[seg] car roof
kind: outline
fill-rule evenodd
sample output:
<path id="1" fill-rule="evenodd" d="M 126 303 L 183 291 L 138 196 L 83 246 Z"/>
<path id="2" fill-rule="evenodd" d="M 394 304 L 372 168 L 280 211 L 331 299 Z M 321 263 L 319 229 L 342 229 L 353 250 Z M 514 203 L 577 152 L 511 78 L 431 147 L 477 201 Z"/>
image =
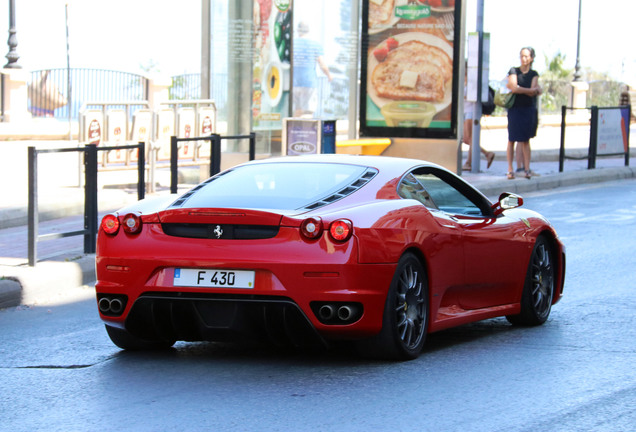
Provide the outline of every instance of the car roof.
<path id="1" fill-rule="evenodd" d="M 351 155 L 337 154 L 316 154 L 314 155 L 286 156 L 269 158 L 248 162 L 245 164 L 266 163 L 305 163 L 309 162 L 316 163 L 338 163 L 358 165 L 377 168 L 381 171 L 388 170 L 395 170 L 399 172 L 404 172 L 414 167 L 427 166 L 445 169 L 436 164 L 427 161 L 416 159 L 382 156 Z"/>

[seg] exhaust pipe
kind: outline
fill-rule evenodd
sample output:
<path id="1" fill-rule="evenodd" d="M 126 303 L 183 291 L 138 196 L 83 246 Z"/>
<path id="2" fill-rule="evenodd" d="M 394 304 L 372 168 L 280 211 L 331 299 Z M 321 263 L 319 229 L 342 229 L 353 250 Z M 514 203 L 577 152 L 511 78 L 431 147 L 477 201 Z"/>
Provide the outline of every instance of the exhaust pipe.
<path id="1" fill-rule="evenodd" d="M 348 321 L 353 316 L 354 312 L 353 308 L 351 306 L 345 305 L 340 307 L 339 306 L 337 313 L 339 319 L 343 321 Z"/>
<path id="2" fill-rule="evenodd" d="M 104 296 L 98 300 L 98 307 L 100 312 L 105 315 L 112 316 L 119 316 L 124 310 L 126 299 L 121 296 Z"/>
<path id="3" fill-rule="evenodd" d="M 123 310 L 123 304 L 121 300 L 117 298 L 115 298 L 110 301 L 110 311 L 112 314 L 119 315 Z"/>
<path id="4" fill-rule="evenodd" d="M 99 300 L 98 305 L 100 312 L 104 313 L 104 314 L 108 313 L 111 309 L 111 302 L 112 301 L 105 297 Z"/>
<path id="5" fill-rule="evenodd" d="M 319 310 L 319 316 L 322 320 L 327 321 L 328 321 L 334 318 L 335 314 L 335 309 L 332 305 L 326 304 L 322 306 L 321 306 Z"/>

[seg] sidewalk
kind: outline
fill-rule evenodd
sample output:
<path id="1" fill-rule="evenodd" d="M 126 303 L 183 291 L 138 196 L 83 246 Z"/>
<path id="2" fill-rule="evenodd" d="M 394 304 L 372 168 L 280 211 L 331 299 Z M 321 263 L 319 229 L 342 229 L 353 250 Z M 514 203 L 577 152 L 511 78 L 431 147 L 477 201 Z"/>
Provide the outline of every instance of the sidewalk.
<path id="1" fill-rule="evenodd" d="M 34 267 L 27 267 L 27 252 L 28 233 L 26 222 L 27 195 L 26 150 L 29 145 L 35 145 L 39 148 L 61 148 L 69 146 L 67 141 L 0 141 L 0 184 L 4 185 L 0 205 L 0 308 L 19 305 L 45 304 L 64 300 L 73 288 L 94 282 L 94 255 L 83 254 L 83 236 L 78 236 L 38 242 L 38 264 Z M 587 160 L 565 160 L 564 172 L 560 173 L 558 159 L 561 127 L 545 126 L 539 129 L 538 136 L 531 141 L 532 159 L 531 170 L 540 175 L 530 179 L 520 178 L 506 180 L 507 164 L 506 159 L 507 131 L 501 127 L 481 128 L 481 146 L 497 155 L 489 169 L 482 155 L 479 173 L 463 172 L 462 177 L 480 190 L 493 201 L 504 191 L 521 194 L 562 187 L 632 178 L 636 178 L 636 158 L 631 158 L 629 167 L 624 167 L 624 158 L 598 158 L 596 170 L 587 170 Z M 40 222 L 38 226 L 39 234 L 80 230 L 83 226 L 83 194 L 83 190 L 76 187 L 79 160 L 74 153 L 44 157 L 38 168 Z M 99 205 L 100 215 L 117 209 L 136 200 L 136 190 L 132 188 L 118 188 L 106 187 L 99 190 Z M 566 156 L 586 156 L 589 142 L 589 128 L 573 126 L 566 131 Z M 462 165 L 467 156 L 467 146 L 463 146 Z M 631 133 L 636 133 L 636 125 L 631 125 Z M 164 189 L 157 194 L 169 193 Z"/>

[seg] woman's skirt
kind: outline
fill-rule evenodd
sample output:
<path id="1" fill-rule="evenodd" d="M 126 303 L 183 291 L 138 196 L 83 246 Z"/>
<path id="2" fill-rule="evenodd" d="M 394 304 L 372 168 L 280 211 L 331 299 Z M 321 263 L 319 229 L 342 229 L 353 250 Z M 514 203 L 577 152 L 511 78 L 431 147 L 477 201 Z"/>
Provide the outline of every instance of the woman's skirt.
<path id="1" fill-rule="evenodd" d="M 538 113 L 536 107 L 532 106 L 523 106 L 521 107 L 512 107 L 508 109 L 508 138 L 510 142 L 525 142 L 536 136 L 538 124 Z"/>

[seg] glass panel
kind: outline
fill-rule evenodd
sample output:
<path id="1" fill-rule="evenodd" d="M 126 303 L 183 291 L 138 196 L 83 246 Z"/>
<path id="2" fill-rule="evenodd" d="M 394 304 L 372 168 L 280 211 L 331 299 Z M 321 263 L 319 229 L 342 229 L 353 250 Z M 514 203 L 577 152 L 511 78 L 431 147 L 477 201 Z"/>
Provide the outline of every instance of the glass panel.
<path id="1" fill-rule="evenodd" d="M 354 2 L 347 0 L 317 0 L 310 2 L 293 2 L 289 1 L 253 0 L 249 9 L 250 19 L 245 18 L 245 0 L 212 0 L 210 14 L 212 31 L 210 61 L 210 93 L 216 104 L 218 124 L 217 131 L 223 135 L 247 134 L 249 130 L 257 132 L 257 152 L 279 154 L 280 148 L 282 119 L 293 115 L 290 94 L 293 90 L 293 52 L 286 53 L 288 38 L 297 37 L 299 22 L 309 23 L 311 36 L 321 45 L 331 80 L 317 66 L 314 71 L 317 78 L 316 88 L 312 98 L 315 110 L 307 114 L 312 117 L 333 120 L 348 118 L 350 102 L 350 75 L 357 75 L 358 21 L 352 22 Z M 223 141 L 223 151 L 244 152 L 243 144 L 235 141 Z M 246 37 L 251 34 L 251 43 L 246 47 Z M 290 29 L 287 25 L 293 9 Z"/>
<path id="2" fill-rule="evenodd" d="M 293 116 L 303 115 L 315 118 L 342 119 L 347 118 L 349 103 L 349 74 L 352 68 L 357 71 L 357 48 L 358 44 L 357 23 L 352 27 L 351 19 L 353 3 L 349 0 L 319 0 L 310 2 L 295 2 L 294 7 L 294 36 L 293 69 L 294 91 Z M 329 73 L 325 72 L 318 60 L 318 56 Z"/>
<path id="3" fill-rule="evenodd" d="M 414 199 L 420 202 L 429 208 L 438 209 L 431 197 L 414 175 L 410 173 L 404 177 L 398 189 L 398 194 L 402 197 L 408 199 Z"/>
<path id="4" fill-rule="evenodd" d="M 463 194 L 452 186 L 433 174 L 427 173 L 425 174 L 415 174 L 414 177 L 421 183 L 423 187 L 428 193 L 437 207 L 439 209 L 448 213 L 470 215 L 482 215 L 481 210 Z"/>

